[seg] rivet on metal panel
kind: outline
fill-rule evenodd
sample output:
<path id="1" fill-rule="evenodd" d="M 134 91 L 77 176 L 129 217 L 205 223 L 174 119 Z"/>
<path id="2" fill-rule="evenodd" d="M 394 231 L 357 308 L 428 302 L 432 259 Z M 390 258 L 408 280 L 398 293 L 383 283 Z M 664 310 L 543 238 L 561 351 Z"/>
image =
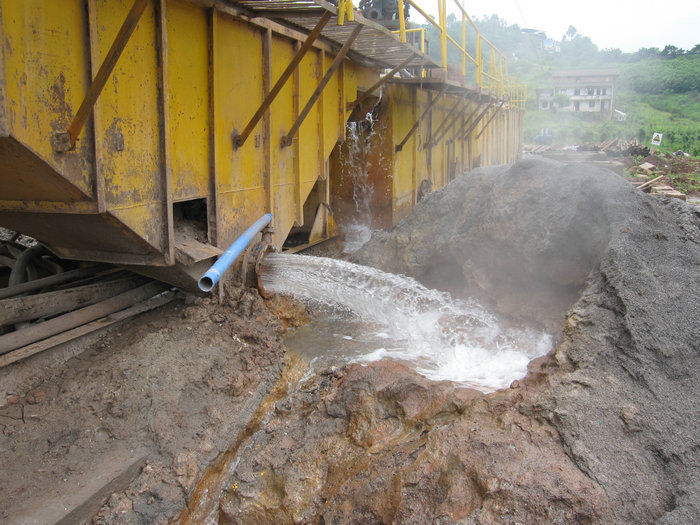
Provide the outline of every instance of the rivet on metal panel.
<path id="1" fill-rule="evenodd" d="M 115 150 L 120 152 L 123 151 L 125 146 L 123 134 L 119 131 L 118 131 L 114 133 L 113 141 L 113 145 Z"/>
<path id="2" fill-rule="evenodd" d="M 60 153 L 70 151 L 73 147 L 70 134 L 66 132 L 59 132 L 61 133 L 56 133 L 50 138 L 51 145 L 54 151 Z"/>

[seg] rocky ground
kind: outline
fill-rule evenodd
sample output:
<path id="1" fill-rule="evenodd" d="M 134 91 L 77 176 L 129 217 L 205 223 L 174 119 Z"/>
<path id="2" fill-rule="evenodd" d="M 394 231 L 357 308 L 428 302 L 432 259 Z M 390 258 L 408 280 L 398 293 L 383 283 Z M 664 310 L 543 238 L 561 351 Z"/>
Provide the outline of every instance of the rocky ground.
<path id="1" fill-rule="evenodd" d="M 397 361 L 328 369 L 313 377 L 304 377 L 305 364 L 283 351 L 280 322 L 297 323 L 305 313 L 278 298 L 265 305 L 255 292 L 234 291 L 223 306 L 207 299 L 197 304 L 177 303 L 120 327 L 65 363 L 34 361 L 33 372 L 0 377 L 0 466 L 0 519 L 13 524 L 38 516 L 53 522 L 68 502 L 66 494 L 99 493 L 81 507 L 93 523 L 481 523 L 697 523 L 700 519 L 700 346 L 700 213 L 684 202 L 645 195 L 611 171 L 530 159 L 511 166 L 476 170 L 429 195 L 393 231 L 376 233 L 355 260 L 414 276 L 428 285 L 484 299 L 499 314 L 536 322 L 560 333 L 555 350 L 530 364 L 530 374 L 510 388 L 487 395 L 445 382 L 429 382 Z"/>

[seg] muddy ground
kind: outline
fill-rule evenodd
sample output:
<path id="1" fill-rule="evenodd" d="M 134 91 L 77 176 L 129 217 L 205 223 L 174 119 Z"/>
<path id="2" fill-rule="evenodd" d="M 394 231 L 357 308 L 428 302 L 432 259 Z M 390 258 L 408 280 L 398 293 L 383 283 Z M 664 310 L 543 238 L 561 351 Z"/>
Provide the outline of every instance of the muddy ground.
<path id="1" fill-rule="evenodd" d="M 377 233 L 356 259 L 392 271 L 399 271 L 459 295 L 477 294 L 503 315 L 528 318 L 559 332 L 558 345 L 550 354 L 531 363 L 528 377 L 489 395 L 448 383 L 429 382 L 397 361 L 328 369 L 313 377 L 304 377 L 305 364 L 284 352 L 281 336 L 284 324 L 301 322 L 305 313 L 286 301 L 267 304 L 255 293 L 231 289 L 225 305 L 209 299 L 189 304 L 179 301 L 105 333 L 89 345 L 64 348 L 0 371 L 0 521 L 11 523 L 51 523 L 70 513 L 65 523 L 327 523 L 697 523 L 700 518 L 700 300 L 700 213 L 683 202 L 644 195 L 612 172 L 530 159 L 515 165 L 474 171 L 426 197 L 392 232 Z"/>

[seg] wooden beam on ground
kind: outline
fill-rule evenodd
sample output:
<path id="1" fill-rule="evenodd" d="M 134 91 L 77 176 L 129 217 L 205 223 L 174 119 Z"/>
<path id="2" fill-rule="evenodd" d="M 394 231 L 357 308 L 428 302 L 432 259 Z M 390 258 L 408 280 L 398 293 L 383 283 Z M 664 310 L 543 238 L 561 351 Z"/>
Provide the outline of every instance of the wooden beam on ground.
<path id="1" fill-rule="evenodd" d="M 112 281 L 95 283 L 57 291 L 49 292 L 23 297 L 8 298 L 0 301 L 0 311 L 3 312 L 0 323 L 7 325 L 29 321 L 41 318 L 60 314 L 90 305 L 125 292 L 147 281 L 149 279 L 133 274 L 124 278 Z"/>
<path id="2" fill-rule="evenodd" d="M 6 288 L 0 289 L 0 299 L 3 299 L 29 293 L 46 287 L 55 286 L 94 275 L 110 267 L 103 264 L 97 264 L 42 278 L 23 283 Z"/>
<path id="3" fill-rule="evenodd" d="M 0 368 L 75 339 L 111 325 L 128 318 L 164 305 L 175 299 L 176 293 L 172 291 L 168 291 L 139 303 L 83 325 L 63 332 L 51 337 L 17 349 L 0 356 Z"/>
<path id="4" fill-rule="evenodd" d="M 661 175 L 642 184 L 636 187 L 641 190 L 642 190 L 653 185 L 655 183 L 659 181 L 664 178 L 664 175 Z"/>
<path id="5" fill-rule="evenodd" d="M 22 347 L 90 322 L 133 305 L 138 302 L 148 299 L 161 292 L 167 290 L 171 286 L 160 282 L 152 282 L 106 300 L 28 327 L 9 333 L 0 336 L 0 356 Z"/>

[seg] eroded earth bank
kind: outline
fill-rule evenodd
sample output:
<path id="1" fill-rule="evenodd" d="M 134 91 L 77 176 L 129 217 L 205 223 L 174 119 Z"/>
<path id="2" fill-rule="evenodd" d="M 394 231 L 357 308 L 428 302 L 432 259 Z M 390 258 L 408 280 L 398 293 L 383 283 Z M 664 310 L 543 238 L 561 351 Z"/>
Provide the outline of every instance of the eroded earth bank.
<path id="1" fill-rule="evenodd" d="M 514 165 L 476 170 L 427 195 L 393 231 L 377 233 L 352 259 L 391 272 L 406 274 L 457 297 L 475 297 L 512 323 L 535 323 L 555 335 L 555 349 L 530 363 L 530 374 L 506 389 L 487 394 L 447 382 L 431 382 L 397 360 L 329 368 L 309 376 L 305 363 L 283 350 L 282 327 L 303 322 L 305 311 L 279 297 L 265 303 L 254 291 L 231 290 L 224 305 L 205 298 L 196 304 L 177 303 L 110 332 L 80 354 L 64 362 L 41 355 L 0 379 L 1 518 L 10 522 L 37 515 L 37 507 L 55 519 L 68 494 L 103 492 L 80 507 L 96 523 L 534 523 L 697 523 L 700 518 L 700 212 L 683 202 L 647 196 L 607 170 L 528 159 Z"/>

